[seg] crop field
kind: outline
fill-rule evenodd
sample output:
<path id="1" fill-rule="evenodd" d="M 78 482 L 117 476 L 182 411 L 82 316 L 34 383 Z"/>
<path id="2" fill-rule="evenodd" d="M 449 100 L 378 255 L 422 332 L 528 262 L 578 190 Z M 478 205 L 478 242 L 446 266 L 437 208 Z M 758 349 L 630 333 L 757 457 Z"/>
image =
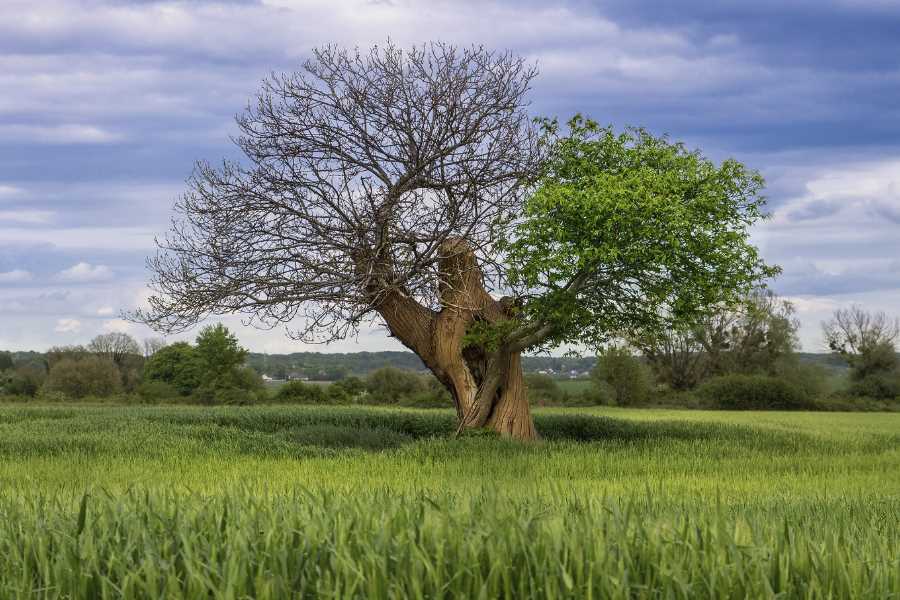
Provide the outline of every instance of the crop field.
<path id="1" fill-rule="evenodd" d="M 480 435 L 451 439 L 454 417 L 450 411 L 347 407 L 88 407 L 0 405 L 0 598 L 770 598 L 900 598 L 900 414 L 664 411 L 603 408 L 537 410 L 536 421 L 542 441 L 526 445 Z"/>

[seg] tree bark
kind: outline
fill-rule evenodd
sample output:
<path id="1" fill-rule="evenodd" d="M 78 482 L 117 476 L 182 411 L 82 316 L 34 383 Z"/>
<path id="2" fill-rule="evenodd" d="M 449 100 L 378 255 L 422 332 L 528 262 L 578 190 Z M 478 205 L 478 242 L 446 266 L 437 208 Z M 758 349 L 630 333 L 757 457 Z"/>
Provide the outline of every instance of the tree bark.
<path id="1" fill-rule="evenodd" d="M 508 305 L 491 297 L 484 289 L 482 274 L 468 243 L 454 238 L 443 243 L 441 266 L 441 311 L 431 311 L 397 289 L 381 295 L 376 308 L 393 335 L 417 355 L 451 393 L 458 416 L 458 433 L 468 429 L 488 428 L 502 435 L 521 440 L 531 440 L 537 437 L 529 407 L 519 351 L 502 342 L 495 348 L 464 345 L 463 337 L 476 320 L 496 323 L 511 318 Z"/>

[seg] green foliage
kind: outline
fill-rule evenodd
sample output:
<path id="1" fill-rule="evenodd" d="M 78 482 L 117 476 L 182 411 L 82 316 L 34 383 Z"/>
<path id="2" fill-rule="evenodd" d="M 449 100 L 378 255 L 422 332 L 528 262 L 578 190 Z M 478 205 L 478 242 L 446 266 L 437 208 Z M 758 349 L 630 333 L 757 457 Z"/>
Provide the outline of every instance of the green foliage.
<path id="1" fill-rule="evenodd" d="M 15 365 L 13 358 L 11 353 L 7 351 L 0 351 L 0 372 L 13 369 Z"/>
<path id="2" fill-rule="evenodd" d="M 144 366 L 143 375 L 145 381 L 161 381 L 174 387 L 180 395 L 185 396 L 192 394 L 201 384 L 204 380 L 204 364 L 193 346 L 185 342 L 177 342 L 162 348 L 149 358 Z"/>
<path id="3" fill-rule="evenodd" d="M 0 393 L 17 396 L 34 397 L 46 379 L 46 373 L 43 368 L 34 364 L 26 363 L 19 365 L 13 369 L 2 372 L 0 372 Z"/>
<path id="4" fill-rule="evenodd" d="M 139 398 L 148 403 L 157 403 L 171 401 L 182 396 L 180 390 L 174 384 L 158 379 L 146 379 L 139 384 L 135 390 Z"/>
<path id="5" fill-rule="evenodd" d="M 638 330 L 660 330 L 673 321 L 690 321 L 718 302 L 732 302 L 764 278 L 774 275 L 778 269 L 766 266 L 749 240 L 750 226 L 763 218 L 762 176 L 731 159 L 717 165 L 696 152 L 640 129 L 629 129 L 621 134 L 578 116 L 569 122 L 569 136 L 559 137 L 556 122 L 544 123 L 552 158 L 536 192 L 526 203 L 524 218 L 513 237 L 504 246 L 510 265 L 507 275 L 512 286 L 529 294 L 523 312 L 532 321 L 551 324 L 553 332 L 546 345 L 575 342 L 598 346 L 615 336 Z"/>
<path id="6" fill-rule="evenodd" d="M 274 396 L 273 400 L 277 402 L 288 403 L 317 404 L 322 404 L 329 403 L 330 399 L 326 393 L 324 386 L 316 384 L 312 384 L 299 381 L 290 381 L 280 387 Z"/>
<path id="7" fill-rule="evenodd" d="M 638 405 L 647 402 L 652 392 L 652 380 L 648 368 L 627 349 L 623 347 L 612 346 L 603 350 L 598 356 L 596 365 L 590 374 L 600 394 L 605 395 L 609 393 L 615 404 L 622 406 Z"/>
<path id="8" fill-rule="evenodd" d="M 98 356 L 88 355 L 81 359 L 63 358 L 54 364 L 50 370 L 44 386 L 50 392 L 56 392 L 73 399 L 80 399 L 88 396 L 101 397 L 108 397 L 121 391 L 122 387 L 121 375 L 117 366 L 112 360 Z"/>
<path id="9" fill-rule="evenodd" d="M 554 378 L 544 374 L 527 374 L 524 376 L 527 389 L 527 396 L 530 404 L 538 406 L 555 405 L 561 404 L 567 396 Z"/>
<path id="10" fill-rule="evenodd" d="M 421 374 L 388 367 L 374 371 L 365 378 L 365 385 L 367 394 L 366 401 L 375 404 L 398 404 L 407 406 L 430 407 L 447 407 L 453 405 L 449 394 L 443 386 L 432 376 L 428 374 Z"/>
<path id="11" fill-rule="evenodd" d="M 878 371 L 872 372 L 860 378 L 854 378 L 849 387 L 849 392 L 851 395 L 882 400 L 900 400 L 900 371 Z"/>
<path id="12" fill-rule="evenodd" d="M 808 410 L 818 408 L 807 390 L 781 378 L 762 375 L 752 375 L 732 374 L 712 378 L 703 383 L 697 390 L 697 394 L 713 406 L 728 410 Z"/>
<path id="13" fill-rule="evenodd" d="M 900 360 L 897 355 L 895 347 L 891 342 L 884 341 L 872 345 L 854 357 L 851 368 L 851 378 L 857 381 L 863 380 L 874 376 L 896 374 L 900 368 Z"/>
<path id="14" fill-rule="evenodd" d="M 248 354 L 247 350 L 240 347 L 237 339 L 223 324 L 217 324 L 204 327 L 196 339 L 196 353 L 203 365 L 206 380 L 213 380 L 231 376 L 244 362 Z"/>

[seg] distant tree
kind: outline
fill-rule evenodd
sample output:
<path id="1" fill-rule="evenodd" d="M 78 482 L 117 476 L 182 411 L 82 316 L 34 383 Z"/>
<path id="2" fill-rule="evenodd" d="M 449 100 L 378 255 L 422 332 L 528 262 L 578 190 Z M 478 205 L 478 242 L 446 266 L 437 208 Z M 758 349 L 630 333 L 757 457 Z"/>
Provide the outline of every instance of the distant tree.
<path id="1" fill-rule="evenodd" d="M 237 338 L 222 324 L 217 324 L 204 327 L 196 339 L 196 354 L 202 362 L 206 373 L 205 380 L 223 379 L 243 365 L 248 354 L 247 350 L 239 346 Z"/>
<path id="2" fill-rule="evenodd" d="M 830 320 L 822 324 L 826 345 L 834 352 L 844 357 L 854 371 L 856 377 L 862 377 L 873 370 L 883 370 L 892 366 L 885 364 L 880 367 L 878 357 L 885 360 L 889 354 L 895 352 L 895 344 L 900 336 L 900 319 L 888 317 L 885 312 L 870 312 L 857 305 L 846 308 L 837 309 Z"/>
<path id="3" fill-rule="evenodd" d="M 143 352 L 144 358 L 148 358 L 154 355 L 158 351 L 166 346 L 165 339 L 160 337 L 151 337 L 143 340 Z"/>
<path id="4" fill-rule="evenodd" d="M 730 300 L 772 271 L 749 242 L 749 227 L 763 216 L 762 177 L 732 159 L 717 164 L 681 145 L 637 129 L 619 133 L 577 116 L 563 133 L 553 120 L 535 126 L 525 107 L 535 69 L 514 55 L 433 43 L 403 51 L 389 43 L 366 52 L 329 47 L 314 50 L 303 71 L 265 80 L 259 97 L 237 121 L 242 135 L 236 141 L 248 160 L 215 167 L 200 163 L 176 209 L 180 217 L 151 263 L 155 293 L 149 300 L 150 309 L 134 316 L 162 331 L 181 331 L 211 314 L 243 312 L 267 324 L 300 323 L 297 337 L 329 342 L 354 334 L 362 323 L 378 318 L 399 341 L 418 355 L 452 396 L 461 429 L 486 427 L 523 440 L 535 437 L 521 369 L 521 352 L 570 344 L 601 345 L 625 329 L 669 326 L 659 318 L 664 306 L 680 321 L 708 305 Z"/>
<path id="5" fill-rule="evenodd" d="M 778 297 L 767 289 L 756 288 L 733 304 L 714 306 L 692 324 L 687 324 L 660 331 L 639 332 L 629 338 L 629 343 L 641 352 L 659 381 L 679 390 L 691 389 L 709 375 L 740 374 L 762 374 L 775 375 L 796 357 L 794 353 L 798 345 L 797 331 L 799 327 L 792 304 Z"/>
<path id="6" fill-rule="evenodd" d="M 609 389 L 617 405 L 624 406 L 644 403 L 648 400 L 652 391 L 652 382 L 648 367 L 644 364 L 625 347 L 612 345 L 606 348 L 598 355 L 596 365 L 591 373 L 591 377 L 597 387 Z"/>
<path id="7" fill-rule="evenodd" d="M 69 357 L 60 359 L 54 363 L 50 370 L 44 385 L 45 389 L 61 393 L 70 398 L 79 399 L 89 396 L 104 397 L 120 392 L 122 388 L 121 374 L 116 364 L 110 358 L 93 355 L 78 359 Z"/>
<path id="8" fill-rule="evenodd" d="M 48 372 L 58 362 L 64 359 L 69 359 L 77 361 L 87 357 L 91 354 L 89 350 L 83 346 L 79 345 L 72 345 L 68 346 L 56 346 L 49 348 L 45 355 Z"/>
<path id="9" fill-rule="evenodd" d="M 181 395 L 186 396 L 192 394 L 204 381 L 205 366 L 194 347 L 185 342 L 177 342 L 160 349 L 147 360 L 144 366 L 143 373 L 144 379 L 148 381 L 161 381 L 174 387 Z"/>
<path id="10" fill-rule="evenodd" d="M 139 344 L 131 335 L 121 332 L 112 332 L 98 335 L 91 340 L 87 347 L 88 351 L 109 359 L 121 367 L 130 357 L 138 357 L 142 356 L 142 350 Z"/>
<path id="11" fill-rule="evenodd" d="M 792 356 L 799 344 L 797 333 L 799 326 L 793 305 L 766 289 L 756 289 L 733 306 L 716 310 L 695 329 L 698 340 L 706 353 L 709 373 L 717 375 L 733 373 L 775 375 L 780 362 Z"/>
<path id="12" fill-rule="evenodd" d="M 696 328 L 687 326 L 674 326 L 660 331 L 644 332 L 631 336 L 628 343 L 639 350 L 651 368 L 657 380 L 675 390 L 686 390 L 694 387 L 703 380 L 709 369 L 709 361 L 704 348 L 699 340 Z"/>
<path id="13" fill-rule="evenodd" d="M 11 353 L 7 351 L 2 351 L 0 354 L 0 372 L 14 368 L 15 364 Z"/>

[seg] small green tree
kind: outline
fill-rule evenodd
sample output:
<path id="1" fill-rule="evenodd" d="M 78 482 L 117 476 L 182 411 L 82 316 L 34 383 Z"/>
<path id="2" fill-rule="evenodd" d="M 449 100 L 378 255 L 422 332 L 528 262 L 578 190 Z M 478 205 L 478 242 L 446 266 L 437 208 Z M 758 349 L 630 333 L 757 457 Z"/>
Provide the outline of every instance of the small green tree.
<path id="1" fill-rule="evenodd" d="M 525 374 L 525 383 L 528 389 L 528 397 L 530 402 L 534 405 L 542 406 L 548 404 L 558 404 L 564 399 L 565 394 L 555 379 L 548 375 L 537 373 Z"/>
<path id="2" fill-rule="evenodd" d="M 158 381 L 166 383 L 174 387 L 180 395 L 185 396 L 192 394 L 204 381 L 204 364 L 201 360 L 195 348 L 186 342 L 177 342 L 164 347 L 154 353 L 146 362 L 143 372 L 144 381 Z"/>
<path id="3" fill-rule="evenodd" d="M 648 367 L 644 364 L 625 347 L 615 346 L 610 346 L 601 351 L 597 358 L 597 363 L 591 373 L 592 379 L 598 388 L 610 390 L 616 403 L 621 406 L 640 404 L 648 400 L 652 391 L 652 381 Z"/>
<path id="4" fill-rule="evenodd" d="M 196 353 L 203 365 L 205 371 L 204 380 L 208 382 L 232 379 L 237 369 L 243 365 L 248 354 L 247 350 L 239 346 L 237 338 L 221 323 L 202 328 L 196 340 Z"/>

